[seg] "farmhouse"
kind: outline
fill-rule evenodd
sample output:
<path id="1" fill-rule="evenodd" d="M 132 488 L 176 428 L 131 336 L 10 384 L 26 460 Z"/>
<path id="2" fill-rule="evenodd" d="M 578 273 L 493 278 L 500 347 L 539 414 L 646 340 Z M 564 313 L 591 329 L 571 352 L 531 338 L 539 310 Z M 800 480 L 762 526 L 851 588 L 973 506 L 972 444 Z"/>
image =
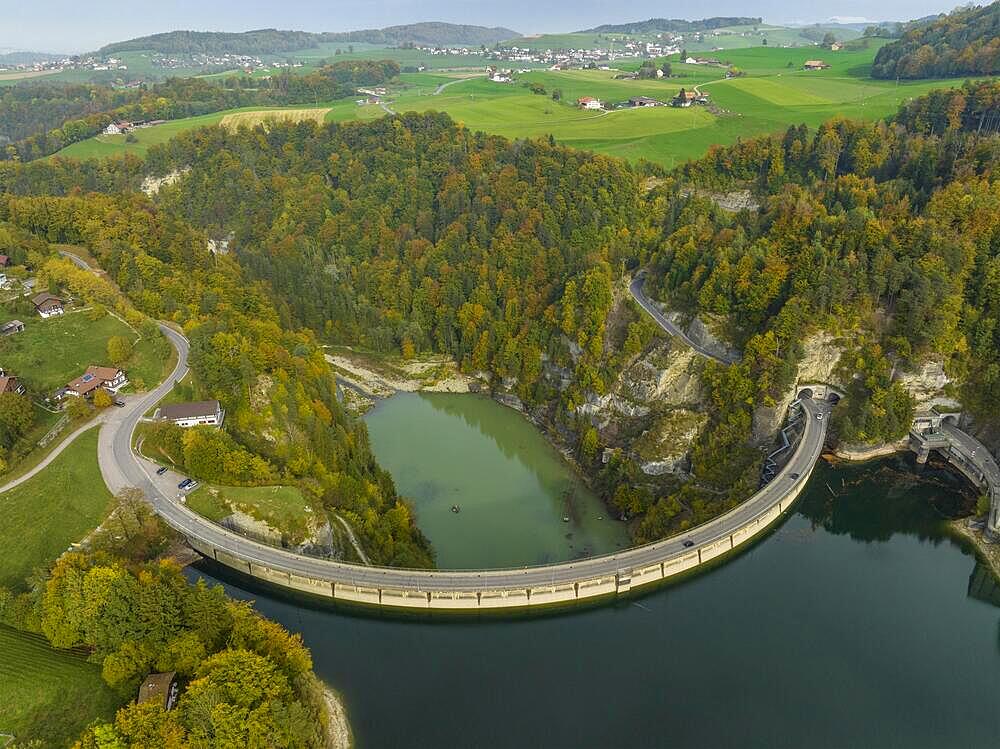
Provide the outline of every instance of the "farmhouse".
<path id="1" fill-rule="evenodd" d="M 164 673 L 153 673 L 146 676 L 139 688 L 137 703 L 141 704 L 149 702 L 159 705 L 163 710 L 168 711 L 174 707 L 178 697 L 178 689 L 175 672 L 168 672 Z"/>
<path id="2" fill-rule="evenodd" d="M 629 106 L 633 108 L 644 107 L 652 107 L 663 106 L 663 102 L 649 97 L 641 96 L 629 98 Z"/>
<path id="3" fill-rule="evenodd" d="M 70 382 L 63 391 L 63 395 L 90 398 L 98 388 L 102 388 L 113 394 L 129 383 L 125 372 L 119 368 L 90 365 L 84 374 Z"/>
<path id="4" fill-rule="evenodd" d="M 134 123 L 126 121 L 113 121 L 107 125 L 104 131 L 104 134 L 109 135 L 116 135 L 130 132 L 135 127 Z"/>
<path id="5" fill-rule="evenodd" d="M 221 426 L 224 419 L 224 412 L 218 400 L 207 400 L 209 401 L 191 402 L 166 405 L 158 409 L 154 418 L 169 421 L 178 426 L 185 428 L 201 425 L 212 426 Z"/>
<path id="6" fill-rule="evenodd" d="M 63 300 L 51 294 L 43 292 L 34 296 L 32 302 L 41 318 L 47 318 L 58 315 L 64 315 Z"/>
<path id="7" fill-rule="evenodd" d="M 0 374 L 0 394 L 8 393 L 23 394 L 25 393 L 25 386 L 20 382 L 16 376 L 9 375 L 5 374 Z"/>
<path id="8" fill-rule="evenodd" d="M 830 50 L 834 52 L 839 51 L 843 48 L 843 44 L 840 42 L 834 42 L 830 44 Z"/>
<path id="9" fill-rule="evenodd" d="M 0 326 L 0 335 L 5 336 L 13 335 L 25 331 L 25 324 L 19 320 L 12 320 L 1 325 Z"/>
<path id="10" fill-rule="evenodd" d="M 675 107 L 690 107 L 697 100 L 698 96 L 696 92 L 692 91 L 688 91 L 681 89 L 677 95 L 671 100 L 671 105 Z"/>
<path id="11" fill-rule="evenodd" d="M 592 97 L 586 96 L 578 99 L 577 104 L 581 109 L 592 110 L 599 110 L 603 108 L 601 101 Z"/>
<path id="12" fill-rule="evenodd" d="M 825 69 L 830 67 L 830 65 L 821 60 L 808 60 L 804 62 L 803 67 L 806 70 L 818 70 Z"/>

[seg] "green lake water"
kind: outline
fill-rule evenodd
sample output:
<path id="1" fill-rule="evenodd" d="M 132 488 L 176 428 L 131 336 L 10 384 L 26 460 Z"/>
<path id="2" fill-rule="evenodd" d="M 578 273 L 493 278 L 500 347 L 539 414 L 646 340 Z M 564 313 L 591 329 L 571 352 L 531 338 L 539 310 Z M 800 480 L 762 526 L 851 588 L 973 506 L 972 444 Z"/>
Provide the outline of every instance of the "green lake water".
<path id="1" fill-rule="evenodd" d="M 312 654 L 317 674 L 344 694 L 358 749 L 409 747 L 585 749 L 774 747 L 927 749 L 997 747 L 1000 740 L 1000 589 L 967 548 L 946 535 L 943 516 L 960 506 L 959 481 L 941 473 L 944 484 L 913 483 L 914 463 L 909 456 L 860 467 L 834 468 L 821 464 L 789 516 L 769 536 L 717 567 L 627 600 L 545 616 L 402 617 L 334 608 L 230 579 L 233 596 L 255 599 L 258 610 L 302 635 Z"/>
<path id="2" fill-rule="evenodd" d="M 462 394 L 402 393 L 380 402 L 365 418 L 376 458 L 393 476 L 399 493 L 409 498 L 415 507 L 417 522 L 434 547 L 438 567 L 444 568 L 500 567 L 548 563 L 614 551 L 629 545 L 625 524 L 610 518 L 602 501 L 588 489 L 562 457 L 522 415 L 484 396 Z"/>

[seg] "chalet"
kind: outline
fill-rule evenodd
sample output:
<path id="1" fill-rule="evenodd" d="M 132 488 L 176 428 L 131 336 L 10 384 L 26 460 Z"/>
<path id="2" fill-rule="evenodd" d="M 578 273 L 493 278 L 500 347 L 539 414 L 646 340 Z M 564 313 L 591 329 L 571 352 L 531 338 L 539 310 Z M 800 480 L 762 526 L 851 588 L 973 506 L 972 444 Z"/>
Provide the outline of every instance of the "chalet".
<path id="1" fill-rule="evenodd" d="M 137 703 L 141 704 L 149 702 L 159 705 L 165 711 L 171 710 L 177 702 L 179 692 L 175 672 L 167 672 L 165 673 L 153 673 L 146 676 L 139 688 Z"/>
<path id="2" fill-rule="evenodd" d="M 16 376 L 5 374 L 0 374 L 0 394 L 9 393 L 24 394 L 26 390 L 24 385 L 19 380 Z"/>
<path id="3" fill-rule="evenodd" d="M 0 325 L 0 336 L 10 336 L 24 331 L 25 327 L 24 323 L 15 319 Z"/>
<path id="4" fill-rule="evenodd" d="M 839 51 L 843 48 L 843 44 L 840 42 L 834 42 L 830 44 L 829 49 L 834 52 Z"/>
<path id="5" fill-rule="evenodd" d="M 629 98 L 629 106 L 633 108 L 646 107 L 652 107 L 663 106 L 663 102 L 649 97 L 641 96 Z"/>
<path id="6" fill-rule="evenodd" d="M 671 100 L 671 106 L 678 107 L 689 107 L 695 102 L 698 97 L 697 93 L 693 91 L 688 91 L 681 89 L 677 95 Z"/>
<path id="7" fill-rule="evenodd" d="M 601 101 L 592 97 L 586 96 L 578 99 L 577 104 L 579 108 L 587 110 L 601 110 L 603 107 Z"/>
<path id="8" fill-rule="evenodd" d="M 185 428 L 196 426 L 221 426 L 224 419 L 224 412 L 218 400 L 209 400 L 205 401 L 181 403 L 162 406 L 156 411 L 154 418 L 171 422 L 176 425 Z"/>
<path id="9" fill-rule="evenodd" d="M 63 391 L 63 395 L 90 398 L 100 387 L 113 394 L 116 393 L 123 387 L 129 383 L 125 372 L 119 368 L 98 366 L 89 366 L 84 374 L 70 382 Z"/>
<path id="10" fill-rule="evenodd" d="M 51 294 L 43 292 L 34 296 L 32 302 L 41 318 L 47 318 L 58 315 L 64 314 L 63 300 Z"/>
<path id="11" fill-rule="evenodd" d="M 825 69 L 830 67 L 830 65 L 821 60 L 806 60 L 803 65 L 804 70 L 818 70 Z"/>

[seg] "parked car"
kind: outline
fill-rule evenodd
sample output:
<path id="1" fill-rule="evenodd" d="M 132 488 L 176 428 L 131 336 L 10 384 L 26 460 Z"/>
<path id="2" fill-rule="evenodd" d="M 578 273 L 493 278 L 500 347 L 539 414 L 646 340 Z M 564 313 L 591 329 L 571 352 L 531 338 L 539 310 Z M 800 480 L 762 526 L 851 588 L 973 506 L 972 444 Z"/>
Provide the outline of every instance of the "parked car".
<path id="1" fill-rule="evenodd" d="M 165 466 L 161 466 L 163 467 L 158 468 L 156 472 L 157 475 L 163 475 L 169 469 Z"/>
<path id="2" fill-rule="evenodd" d="M 115 406 L 121 408 L 121 407 L 125 407 L 126 403 L 122 400 L 118 399 L 113 402 L 114 407 Z"/>
<path id="3" fill-rule="evenodd" d="M 191 481 L 187 486 L 185 490 L 190 492 L 197 488 L 200 484 L 196 481 Z"/>
<path id="4" fill-rule="evenodd" d="M 178 485 L 178 489 L 182 489 L 182 490 L 188 487 L 193 481 L 190 479 L 183 479 Z"/>

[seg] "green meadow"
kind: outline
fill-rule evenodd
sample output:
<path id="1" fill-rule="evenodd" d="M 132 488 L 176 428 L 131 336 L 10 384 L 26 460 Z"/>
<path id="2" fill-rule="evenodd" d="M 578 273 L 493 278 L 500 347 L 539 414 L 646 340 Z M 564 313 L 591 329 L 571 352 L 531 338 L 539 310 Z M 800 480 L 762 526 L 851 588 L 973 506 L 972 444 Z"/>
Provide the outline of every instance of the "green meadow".
<path id="1" fill-rule="evenodd" d="M 84 653 L 52 649 L 42 636 L 16 630 L 0 624 L 0 742 L 6 743 L 11 735 L 17 746 L 45 749 L 69 746 L 94 719 L 109 720 L 123 701 L 102 681 L 100 668 L 88 662 Z"/>
<path id="2" fill-rule="evenodd" d="M 18 590 L 37 567 L 49 565 L 73 543 L 79 542 L 102 521 L 111 508 L 113 500 L 103 481 L 97 460 L 98 426 L 80 436 L 47 467 L 34 477 L 6 492 L 0 498 L 3 512 L 0 516 L 0 585 Z"/>
<path id="3" fill-rule="evenodd" d="M 815 46 L 799 47 L 756 46 L 716 51 L 712 55 L 740 69 L 745 75 L 726 80 L 724 67 L 683 64 L 674 55 L 671 78 L 653 80 L 616 80 L 615 76 L 639 65 L 636 61 L 622 62 L 622 70 L 531 71 L 520 75 L 514 84 L 496 84 L 468 70 L 450 75 L 442 70 L 403 74 L 386 100 L 396 112 L 444 111 L 470 129 L 499 134 L 510 138 L 553 137 L 562 144 L 632 160 L 646 159 L 670 167 L 704 154 L 712 144 L 730 144 L 739 139 L 780 131 L 802 122 L 812 127 L 835 116 L 874 120 L 894 113 L 901 103 L 940 87 L 960 85 L 961 79 L 902 82 L 872 80 L 868 75 L 874 55 L 884 40 L 857 41 L 836 53 Z M 130 151 L 142 154 L 152 145 L 166 141 L 184 129 L 218 123 L 229 111 L 181 120 L 136 132 L 136 143 L 125 143 L 125 136 L 101 136 L 65 148 L 59 155 L 86 158 L 115 155 Z M 667 101 L 680 89 L 697 87 L 712 97 L 712 107 L 619 109 L 600 112 L 579 110 L 575 100 L 586 95 L 598 98 L 610 106 L 640 95 Z M 352 100 L 323 104 L 330 109 L 326 121 L 370 119 L 386 114 L 379 106 L 357 106 Z M 817 71 L 804 71 L 801 65 L 808 59 L 823 59 L 831 67 Z M 354 56 L 413 51 L 355 47 Z M 592 41 L 597 35 L 571 35 L 551 42 Z M 532 94 L 526 84 L 542 85 L 546 94 Z M 316 49 L 317 58 L 328 56 L 331 50 Z M 562 94 L 558 102 L 551 98 L 556 89 Z M 437 93 L 442 83 L 452 84 Z"/>

